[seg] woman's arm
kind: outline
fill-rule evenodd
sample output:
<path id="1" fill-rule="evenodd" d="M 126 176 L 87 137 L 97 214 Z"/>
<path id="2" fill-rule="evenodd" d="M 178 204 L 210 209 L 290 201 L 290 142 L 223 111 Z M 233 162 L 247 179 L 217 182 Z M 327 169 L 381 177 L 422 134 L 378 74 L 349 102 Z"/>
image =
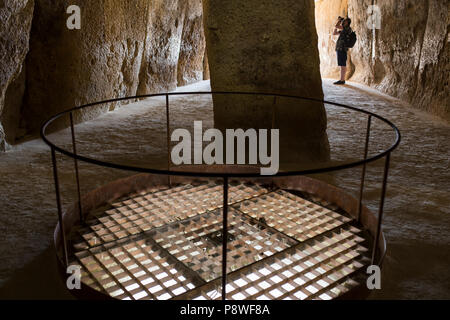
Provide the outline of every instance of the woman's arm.
<path id="1" fill-rule="evenodd" d="M 342 25 L 342 21 L 338 21 L 333 32 L 333 35 L 338 35 L 342 32 L 341 31 L 339 31 L 343 29 Z"/>
<path id="2" fill-rule="evenodd" d="M 339 30 L 336 29 L 338 28 L 335 28 L 333 34 L 334 35 L 338 35 L 342 32 Z"/>

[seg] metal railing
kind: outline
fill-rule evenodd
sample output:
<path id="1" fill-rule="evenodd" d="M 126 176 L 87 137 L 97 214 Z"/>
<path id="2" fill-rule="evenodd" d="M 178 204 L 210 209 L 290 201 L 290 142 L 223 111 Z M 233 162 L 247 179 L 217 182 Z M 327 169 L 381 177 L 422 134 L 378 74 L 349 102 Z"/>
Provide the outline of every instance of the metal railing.
<path id="1" fill-rule="evenodd" d="M 223 179 L 223 206 L 222 259 L 222 299 L 226 299 L 227 267 L 228 217 L 228 196 L 229 178 L 257 178 L 262 176 L 258 173 L 244 172 L 240 173 L 234 172 L 203 172 L 172 170 L 170 164 L 170 96 L 193 95 L 230 95 L 263 96 L 278 98 L 289 98 L 297 100 L 327 104 L 365 114 L 367 118 L 366 132 L 363 158 L 353 162 L 318 168 L 301 170 L 281 171 L 270 177 L 295 176 L 324 173 L 362 166 L 358 201 L 357 218 L 359 223 L 361 219 L 362 205 L 367 164 L 385 157 L 383 176 L 375 237 L 373 244 L 371 263 L 375 264 L 382 223 L 391 152 L 396 149 L 400 142 L 401 136 L 397 127 L 390 121 L 372 112 L 338 103 L 318 99 L 289 95 L 266 93 L 240 92 L 227 92 L 215 91 L 213 92 L 181 92 L 153 94 L 112 99 L 88 104 L 70 109 L 55 115 L 45 122 L 41 129 L 41 137 L 51 150 L 58 216 L 63 252 L 64 263 L 67 267 L 69 263 L 66 234 L 64 226 L 61 200 L 60 187 L 56 157 L 56 152 L 74 159 L 74 164 L 78 199 L 77 204 L 80 221 L 84 221 L 82 210 L 81 194 L 78 161 L 84 162 L 104 167 L 141 173 L 149 173 L 161 175 L 167 175 L 170 187 L 170 176 L 202 177 L 219 178 Z M 166 124 L 167 136 L 167 170 L 146 168 L 115 163 L 79 155 L 77 151 L 77 147 L 73 115 L 77 111 L 105 104 L 138 99 L 151 98 L 154 97 L 165 97 Z M 393 129 L 395 136 L 393 143 L 386 149 L 368 158 L 368 154 L 373 118 L 379 119 Z M 47 136 L 47 130 L 49 125 L 69 113 L 72 151 L 66 150 L 52 143 Z M 384 255 L 378 261 L 379 266 L 384 258 Z M 276 113 L 272 112 L 272 117 Z"/>

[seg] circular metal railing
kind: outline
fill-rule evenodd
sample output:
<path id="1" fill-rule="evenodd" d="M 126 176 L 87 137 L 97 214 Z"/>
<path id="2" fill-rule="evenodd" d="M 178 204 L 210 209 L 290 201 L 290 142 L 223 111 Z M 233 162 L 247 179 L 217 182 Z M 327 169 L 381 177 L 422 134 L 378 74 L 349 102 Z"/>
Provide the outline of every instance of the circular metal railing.
<path id="1" fill-rule="evenodd" d="M 226 170 L 219 172 L 191 171 L 175 170 L 170 167 L 170 139 L 170 97 L 186 95 L 226 95 L 263 96 L 277 98 L 288 98 L 300 101 L 306 101 L 330 105 L 367 115 L 366 133 L 363 158 L 348 163 L 301 170 L 288 170 L 280 171 L 270 177 L 296 176 L 322 173 L 362 166 L 358 204 L 358 221 L 360 220 L 366 171 L 366 165 L 380 159 L 385 158 L 381 194 L 375 236 L 372 253 L 372 264 L 375 264 L 378 244 L 380 236 L 390 159 L 391 152 L 397 148 L 401 139 L 400 131 L 392 122 L 372 112 L 334 102 L 311 98 L 288 95 L 268 93 L 238 92 L 229 92 L 216 91 L 212 92 L 181 92 L 154 94 L 118 98 L 87 104 L 61 112 L 50 118 L 41 128 L 41 137 L 51 150 L 60 232 L 63 245 L 64 264 L 68 266 L 68 252 L 66 242 L 60 193 L 60 188 L 56 158 L 56 152 L 73 159 L 74 163 L 78 196 L 78 205 L 80 221 L 83 221 L 78 163 L 80 161 L 103 167 L 136 172 L 172 176 L 201 177 L 214 177 L 223 179 L 223 227 L 222 280 L 222 298 L 226 298 L 226 261 L 228 234 L 228 196 L 229 178 L 249 178 L 268 177 L 252 172 L 227 172 Z M 80 155 L 77 152 L 76 136 L 73 113 L 78 111 L 105 104 L 140 99 L 151 98 L 154 97 L 165 97 L 166 124 L 167 136 L 167 169 L 147 168 L 121 164 Z M 368 157 L 368 150 L 372 127 L 372 118 L 380 120 L 391 128 L 395 135 L 393 142 L 385 149 L 372 156 Z M 47 135 L 49 125 L 69 114 L 70 123 L 72 150 L 67 150 L 50 141 Z M 382 262 L 386 249 L 378 262 L 378 266 Z"/>
<path id="2" fill-rule="evenodd" d="M 400 142 L 401 137 L 398 128 L 390 121 L 372 112 L 338 103 L 318 99 L 279 94 L 263 93 L 237 92 L 217 92 L 180 92 L 144 95 L 112 99 L 83 105 L 62 112 L 57 114 L 44 123 L 41 129 L 41 136 L 45 143 L 53 150 L 72 158 L 85 162 L 105 167 L 136 172 L 178 176 L 203 177 L 258 177 L 259 173 L 203 172 L 172 170 L 169 168 L 166 170 L 125 165 L 101 160 L 79 155 L 73 151 L 66 150 L 52 143 L 47 137 L 47 127 L 52 123 L 65 115 L 69 114 L 71 123 L 72 133 L 74 133 L 73 126 L 73 112 L 105 104 L 131 100 L 165 96 L 166 98 L 166 104 L 167 124 L 170 123 L 169 113 L 170 107 L 169 100 L 169 96 L 193 95 L 230 95 L 265 96 L 296 99 L 304 101 L 308 101 L 327 104 L 359 112 L 368 115 L 368 122 L 367 127 L 368 135 L 366 141 L 367 143 L 370 135 L 372 117 L 380 120 L 392 128 L 395 133 L 395 139 L 391 146 L 376 155 L 349 163 L 333 166 L 302 170 L 282 171 L 273 176 L 289 176 L 313 174 L 328 172 L 346 169 L 366 164 L 377 160 L 386 156 L 396 148 Z"/>

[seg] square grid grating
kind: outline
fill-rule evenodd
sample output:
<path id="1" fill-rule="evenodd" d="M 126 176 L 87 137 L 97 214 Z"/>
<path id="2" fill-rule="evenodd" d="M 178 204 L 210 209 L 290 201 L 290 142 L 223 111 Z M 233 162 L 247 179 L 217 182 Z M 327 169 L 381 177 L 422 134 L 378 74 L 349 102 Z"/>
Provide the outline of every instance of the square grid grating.
<path id="1" fill-rule="evenodd" d="M 118 299 L 220 299 L 222 240 L 222 185 L 214 183 L 197 183 L 164 190 L 150 190 L 126 197 L 92 213 L 89 220 L 72 235 L 74 257 L 72 264 L 82 265 L 82 283 Z M 271 190 L 252 184 L 232 184 L 230 188 L 229 231 L 227 248 L 228 272 L 227 299 L 326 299 L 335 298 L 357 284 L 353 279 L 367 262 L 367 250 L 362 243 L 364 239 L 358 236 L 360 230 L 350 225 L 350 218 L 282 190 Z"/>
<path id="2" fill-rule="evenodd" d="M 227 280 L 227 299 L 234 300 L 248 299 L 252 300 L 291 299 L 317 299 L 328 300 L 339 296 L 359 284 L 350 276 L 361 274 L 362 267 L 370 262 L 365 254 L 368 250 L 360 243 L 365 240 L 355 235 L 358 231 L 355 227 L 346 226 L 310 242 L 297 245 L 291 250 L 285 251 L 263 260 L 255 264 L 228 275 Z M 220 282 L 216 281 L 202 288 L 199 293 L 197 290 L 177 298 L 182 299 L 204 300 L 209 299 L 221 299 Z"/>
<path id="3" fill-rule="evenodd" d="M 184 263 L 206 281 L 212 280 L 221 276 L 222 244 L 222 210 L 216 210 L 194 218 L 189 221 L 177 223 L 163 230 L 150 233 L 150 237 L 180 261 Z M 231 262 L 228 266 L 228 272 L 238 269 L 291 247 L 297 242 L 274 230 L 267 228 L 234 210 L 229 209 L 229 233 L 227 249 L 228 255 Z"/>
<path id="4" fill-rule="evenodd" d="M 277 190 L 277 191 L 248 200 L 234 206 L 242 212 L 256 219 L 263 219 L 268 226 L 272 227 L 281 232 L 300 241 L 304 241 L 308 239 L 340 226 L 351 221 L 348 217 L 339 214 L 321 206 L 301 198 L 283 190 Z"/>
<path id="5" fill-rule="evenodd" d="M 86 249 L 101 244 L 144 232 L 156 227 L 160 227 L 168 223 L 179 221 L 222 207 L 223 201 L 222 186 L 214 183 L 196 185 L 185 185 L 161 191 L 153 190 L 130 196 L 123 200 L 112 203 L 110 207 L 106 209 L 102 208 L 91 214 L 92 218 L 86 222 L 86 227 L 77 230 L 77 234 L 74 238 L 74 250 Z M 248 199 L 268 192 L 268 190 L 254 185 L 239 184 L 230 187 L 229 196 L 232 203 Z"/>
<path id="6" fill-rule="evenodd" d="M 95 248 L 76 253 L 76 258 L 83 266 L 82 278 L 84 283 L 107 293 L 112 297 L 125 300 L 136 299 L 170 299 L 205 283 L 200 278 L 162 250 L 156 246 L 148 245 L 146 240 L 139 240 L 128 243 L 109 245 L 102 245 Z"/>

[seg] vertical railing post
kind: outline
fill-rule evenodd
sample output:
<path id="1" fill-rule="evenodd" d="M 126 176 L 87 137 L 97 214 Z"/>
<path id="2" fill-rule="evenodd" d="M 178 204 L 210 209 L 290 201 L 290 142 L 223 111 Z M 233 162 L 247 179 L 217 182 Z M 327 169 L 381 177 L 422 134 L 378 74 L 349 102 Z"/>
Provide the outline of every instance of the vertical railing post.
<path id="1" fill-rule="evenodd" d="M 375 237 L 375 240 L 373 245 L 372 256 L 371 264 L 374 265 L 376 257 L 379 239 L 380 239 L 381 228 L 383 215 L 384 202 L 385 200 L 387 184 L 388 174 L 390 162 L 390 151 L 386 156 L 384 170 L 382 186 L 380 203 L 379 208 L 377 226 Z"/>
<path id="2" fill-rule="evenodd" d="M 275 127 L 275 125 L 276 110 L 277 96 L 274 96 L 274 98 L 272 108 L 272 116 L 271 125 L 271 129 L 273 130 L 277 129 Z M 275 188 L 275 183 L 273 178 L 270 185 L 271 190 L 274 190 Z"/>
<path id="3" fill-rule="evenodd" d="M 79 176 L 78 161 L 76 157 L 77 156 L 77 152 L 75 134 L 73 116 L 72 112 L 70 112 L 70 123 L 72 140 L 73 154 L 75 155 L 74 159 L 74 163 L 76 179 L 77 188 L 78 200 L 78 207 L 80 223 L 84 223 L 84 220 L 82 212 L 81 193 L 80 188 L 80 181 Z"/>
<path id="4" fill-rule="evenodd" d="M 275 129 L 275 120 L 276 108 L 276 104 L 277 100 L 276 102 L 277 97 L 275 95 L 274 98 L 272 108 L 272 115 L 271 128 L 274 129 Z"/>
<path id="5" fill-rule="evenodd" d="M 226 300 L 227 266 L 227 253 L 228 231 L 228 177 L 226 176 L 224 177 L 223 196 L 223 225 L 222 238 L 223 236 L 222 243 L 222 300 Z"/>
<path id="6" fill-rule="evenodd" d="M 359 194 L 358 211 L 358 222 L 361 222 L 362 206 L 362 202 L 364 190 L 365 177 L 366 171 L 366 163 L 363 164 L 361 179 L 360 190 Z M 368 119 L 365 144 L 364 155 L 364 162 L 367 158 L 368 154 L 368 150 L 370 135 L 371 125 L 372 115 L 368 115 Z"/>
<path id="7" fill-rule="evenodd" d="M 62 244 L 63 248 L 63 253 L 64 261 L 66 268 L 68 265 L 68 254 L 66 241 L 64 225 L 63 220 L 60 193 L 59 183 L 55 150 L 52 146 L 51 150 L 53 169 L 54 180 L 55 186 L 56 196 L 58 215 L 60 231 Z"/>
<path id="8" fill-rule="evenodd" d="M 166 122 L 167 142 L 167 170 L 170 171 L 170 125 L 169 106 L 169 94 L 166 94 Z M 170 189 L 171 185 L 171 177 L 172 176 L 168 175 L 168 186 Z"/>

